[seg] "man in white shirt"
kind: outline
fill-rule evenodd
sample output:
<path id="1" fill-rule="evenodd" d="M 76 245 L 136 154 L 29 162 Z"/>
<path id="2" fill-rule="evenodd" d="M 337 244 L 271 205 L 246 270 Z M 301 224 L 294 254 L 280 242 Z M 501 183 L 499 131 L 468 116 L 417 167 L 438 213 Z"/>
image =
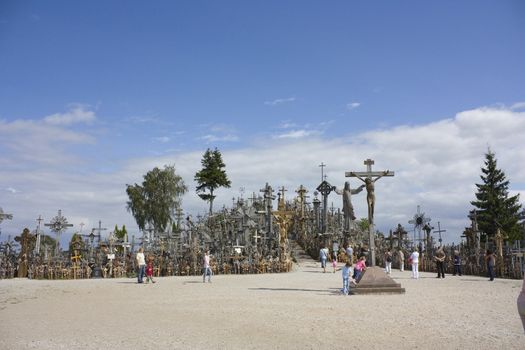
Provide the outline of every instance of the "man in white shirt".
<path id="1" fill-rule="evenodd" d="M 412 278 L 417 279 L 419 278 L 418 266 L 419 260 L 419 253 L 417 249 L 418 248 L 415 248 L 410 257 L 411 258 L 412 272 Z"/>
<path id="2" fill-rule="evenodd" d="M 320 258 L 321 266 L 323 269 L 323 273 L 327 272 L 326 271 L 326 263 L 328 258 L 329 252 L 329 251 L 325 244 L 320 250 Z"/>
<path id="3" fill-rule="evenodd" d="M 146 266 L 144 253 L 144 249 L 141 247 L 136 255 L 136 260 L 138 268 L 138 273 L 137 275 L 138 279 L 138 283 L 143 283 L 143 279 L 145 274 L 145 266 Z"/>
<path id="4" fill-rule="evenodd" d="M 212 269 L 211 271 L 210 264 L 210 258 L 208 249 L 205 253 L 203 261 L 203 271 L 204 269 L 203 278 L 203 282 L 204 284 L 206 275 L 208 275 L 208 282 L 211 283 Z"/>

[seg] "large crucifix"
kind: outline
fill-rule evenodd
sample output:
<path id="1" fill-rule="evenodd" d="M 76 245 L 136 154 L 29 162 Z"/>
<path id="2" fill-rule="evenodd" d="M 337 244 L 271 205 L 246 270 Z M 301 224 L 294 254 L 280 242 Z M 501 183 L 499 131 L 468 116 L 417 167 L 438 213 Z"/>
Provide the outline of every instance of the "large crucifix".
<path id="1" fill-rule="evenodd" d="M 372 165 L 374 164 L 374 160 L 370 159 L 366 159 L 363 164 L 367 166 L 366 172 L 345 172 L 345 177 L 355 177 L 364 182 L 367 192 L 368 213 L 369 229 L 370 265 L 375 267 L 375 244 L 374 240 L 375 236 L 374 218 L 375 196 L 375 182 L 384 176 L 394 176 L 394 172 L 388 170 L 380 172 L 376 171 L 372 171 Z"/>

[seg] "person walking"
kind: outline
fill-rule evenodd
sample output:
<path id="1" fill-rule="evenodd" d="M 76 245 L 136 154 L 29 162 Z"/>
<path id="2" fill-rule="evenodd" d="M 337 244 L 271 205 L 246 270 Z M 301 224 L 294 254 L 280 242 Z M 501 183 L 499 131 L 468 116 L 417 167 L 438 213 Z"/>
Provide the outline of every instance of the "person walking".
<path id="1" fill-rule="evenodd" d="M 392 257 L 391 249 L 389 248 L 385 254 L 385 271 L 388 275 L 389 274 L 391 273 Z"/>
<path id="2" fill-rule="evenodd" d="M 400 266 L 400 271 L 403 272 L 404 272 L 404 265 L 405 257 L 403 252 L 401 248 L 399 248 L 398 255 L 399 262 Z"/>
<path id="3" fill-rule="evenodd" d="M 348 260 L 345 265 L 342 269 L 343 287 L 342 292 L 345 296 L 349 294 L 349 283 L 351 282 L 355 283 L 355 281 L 351 276 L 351 269 L 352 265 L 351 264 Z"/>
<path id="4" fill-rule="evenodd" d="M 323 273 L 326 273 L 326 263 L 328 258 L 329 252 L 328 247 L 327 249 L 325 244 L 320 250 L 320 254 L 319 252 L 320 258 L 321 266 L 323 269 Z"/>
<path id="5" fill-rule="evenodd" d="M 493 281 L 495 277 L 495 270 L 494 272 L 495 261 L 496 259 L 494 254 L 491 250 L 487 249 L 485 257 L 486 262 L 487 266 L 487 271 L 489 279 L 489 281 Z"/>
<path id="6" fill-rule="evenodd" d="M 437 269 L 437 274 L 438 272 L 437 278 L 445 278 L 444 270 L 444 266 L 446 255 L 442 247 L 439 247 L 437 251 L 436 252 L 435 258 Z"/>
<path id="7" fill-rule="evenodd" d="M 136 262 L 138 267 L 138 271 L 137 275 L 138 279 L 138 283 L 143 283 L 143 279 L 145 274 L 145 267 L 146 265 L 145 260 L 144 251 L 143 247 L 140 247 L 138 252 L 136 255 Z"/>
<path id="8" fill-rule="evenodd" d="M 154 271 L 153 264 L 153 260 L 154 260 L 153 256 L 149 256 L 148 258 L 148 262 L 145 270 L 146 272 L 146 283 L 148 283 L 151 281 L 152 283 L 156 283 L 155 282 L 153 279 L 153 269 Z"/>
<path id="9" fill-rule="evenodd" d="M 419 260 L 419 253 L 416 247 L 410 256 L 410 257 L 412 268 L 412 278 L 417 279 L 419 278 L 418 266 Z"/>
<path id="10" fill-rule="evenodd" d="M 210 259 L 209 252 L 210 251 L 206 250 L 203 260 L 203 283 L 205 283 L 206 276 L 208 276 L 208 282 L 211 283 L 212 269 L 211 271 L 210 264 Z"/>
<path id="11" fill-rule="evenodd" d="M 460 276 L 462 276 L 461 267 L 461 258 L 458 250 L 455 250 L 454 253 L 453 261 L 454 267 L 454 271 L 453 275 L 456 276 L 457 273 Z"/>

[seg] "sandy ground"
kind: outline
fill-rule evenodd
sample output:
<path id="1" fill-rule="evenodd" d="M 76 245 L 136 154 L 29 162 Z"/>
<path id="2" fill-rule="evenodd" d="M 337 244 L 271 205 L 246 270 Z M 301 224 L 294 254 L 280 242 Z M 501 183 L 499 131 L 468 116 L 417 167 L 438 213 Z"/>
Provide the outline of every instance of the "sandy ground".
<path id="1" fill-rule="evenodd" d="M 391 276 L 407 290 L 403 295 L 363 295 L 344 296 L 339 293 L 341 286 L 341 272 L 322 274 L 318 262 L 302 260 L 292 273 L 257 275 L 215 275 L 210 283 L 203 283 L 200 277 L 174 277 L 158 278 L 156 284 L 140 285 L 133 279 L 42 281 L 19 279 L 0 281 L 0 349 L 281 349 L 336 349 L 361 347 L 371 349 L 525 349 L 525 337 L 515 302 L 523 282 L 516 280 L 497 280 L 491 283 L 484 278 L 469 276 L 436 279 L 434 274 L 422 273 L 419 280 L 410 279 L 410 272 L 394 271 Z"/>

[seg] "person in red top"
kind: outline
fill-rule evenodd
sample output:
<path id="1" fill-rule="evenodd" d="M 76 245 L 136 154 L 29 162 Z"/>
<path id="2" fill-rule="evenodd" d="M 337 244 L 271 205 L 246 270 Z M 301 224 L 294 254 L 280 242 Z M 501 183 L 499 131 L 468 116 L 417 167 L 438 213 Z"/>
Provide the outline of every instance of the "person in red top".
<path id="1" fill-rule="evenodd" d="M 146 268 L 146 283 L 149 283 L 150 279 L 152 283 L 155 283 L 152 276 L 153 276 L 153 260 L 154 260 L 152 256 L 151 255 L 148 259 L 148 262 Z"/>

